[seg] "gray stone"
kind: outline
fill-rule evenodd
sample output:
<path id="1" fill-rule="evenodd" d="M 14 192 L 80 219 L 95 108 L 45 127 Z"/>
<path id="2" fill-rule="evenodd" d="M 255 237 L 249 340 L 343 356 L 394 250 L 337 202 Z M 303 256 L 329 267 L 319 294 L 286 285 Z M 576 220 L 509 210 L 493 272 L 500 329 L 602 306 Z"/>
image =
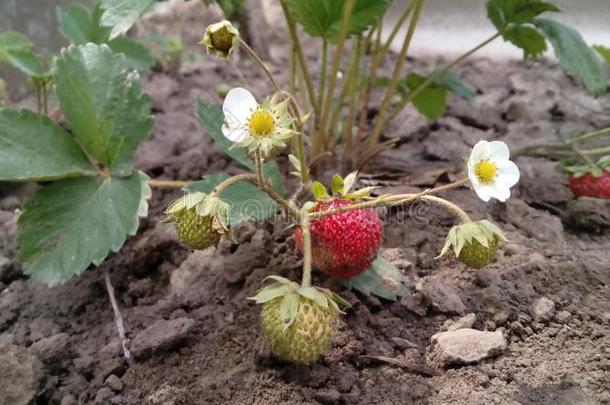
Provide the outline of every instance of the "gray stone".
<path id="1" fill-rule="evenodd" d="M 450 331 L 461 329 L 471 328 L 474 324 L 476 320 L 476 315 L 473 313 L 469 313 L 451 324 L 448 328 L 449 332 Z"/>
<path id="2" fill-rule="evenodd" d="M 542 297 L 533 301 L 531 308 L 531 314 L 534 319 L 539 322 L 546 322 L 550 320 L 553 316 L 555 312 L 555 303 L 547 297 Z"/>
<path id="3" fill-rule="evenodd" d="M 108 404 L 111 399 L 116 395 L 114 393 L 110 388 L 106 387 L 102 387 L 97 393 L 95 397 L 95 403 L 100 404 Z"/>
<path id="4" fill-rule="evenodd" d="M 610 228 L 610 200 L 597 198 L 581 197 L 570 202 L 566 211 L 565 220 L 566 224 L 574 228 L 587 231 L 600 232 Z"/>
<path id="5" fill-rule="evenodd" d="M 68 356 L 65 356 L 69 349 L 70 338 L 68 334 L 64 333 L 60 333 L 50 337 L 41 339 L 33 344 L 31 348 L 43 362 L 50 363 L 59 361 Z"/>
<path id="6" fill-rule="evenodd" d="M 178 318 L 171 320 L 160 320 L 154 323 L 144 330 L 138 333 L 133 340 L 131 348 L 134 355 L 139 358 L 144 358 L 158 352 L 169 350 L 179 345 L 185 339 L 195 326 L 195 320 L 188 318 Z"/>
<path id="7" fill-rule="evenodd" d="M 44 377 L 43 366 L 40 360 L 26 349 L 15 345 L 10 344 L 0 347 L 0 398 L 3 404 L 20 405 L 26 405 L 34 403 Z"/>
<path id="8" fill-rule="evenodd" d="M 118 392 L 122 391 L 122 390 L 124 386 L 122 380 L 117 376 L 113 374 L 112 374 L 106 378 L 105 384 L 113 390 L 113 391 Z"/>
<path id="9" fill-rule="evenodd" d="M 68 394 L 63 397 L 60 403 L 60 405 L 75 405 L 77 404 L 77 400 L 75 396 L 71 394 Z"/>
<path id="10" fill-rule="evenodd" d="M 445 313 L 462 314 L 466 308 L 458 292 L 457 288 L 436 277 L 427 277 L 419 281 L 416 286 L 416 290 L 422 294 L 431 304 L 435 310 Z"/>
<path id="11" fill-rule="evenodd" d="M 432 345 L 428 349 L 426 356 L 429 363 L 436 366 L 441 366 L 445 367 L 457 365 L 473 364 L 487 358 L 499 355 L 507 348 L 507 342 L 501 331 L 490 332 L 482 331 L 467 328 L 457 330 L 437 333 L 431 337 L 431 341 Z"/>
<path id="12" fill-rule="evenodd" d="M 334 389 L 322 389 L 314 392 L 314 399 L 319 402 L 323 404 L 328 405 L 339 403 L 341 399 L 341 394 L 338 390 Z"/>
<path id="13" fill-rule="evenodd" d="M 568 321 L 572 315 L 569 311 L 564 311 L 566 310 L 557 312 L 556 316 L 555 317 L 558 323 L 564 323 Z"/>

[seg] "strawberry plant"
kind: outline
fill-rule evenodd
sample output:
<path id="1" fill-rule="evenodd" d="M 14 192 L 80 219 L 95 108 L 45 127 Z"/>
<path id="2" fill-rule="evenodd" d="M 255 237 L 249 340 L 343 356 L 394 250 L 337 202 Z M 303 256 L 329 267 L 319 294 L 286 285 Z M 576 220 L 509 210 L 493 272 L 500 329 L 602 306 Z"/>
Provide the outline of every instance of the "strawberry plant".
<path id="1" fill-rule="evenodd" d="M 442 116 L 449 91 L 468 99 L 473 92 L 451 71 L 457 64 L 499 37 L 523 49 L 525 59 L 542 55 L 550 42 L 562 66 L 594 95 L 606 91 L 606 80 L 598 57 L 574 30 L 540 14 L 560 11 L 553 4 L 535 0 L 489 0 L 486 11 L 498 32 L 437 71 L 404 74 L 405 61 L 426 1 L 414 0 L 399 17 L 388 39 L 382 38 L 382 18 L 391 3 L 387 0 L 280 0 L 292 43 L 290 77 L 285 89 L 228 20 L 208 26 L 201 42 L 216 57 L 229 59 L 240 49 L 261 69 L 272 89 L 262 98 L 241 87 L 228 91 L 222 108 L 200 99 L 197 110 L 202 125 L 216 145 L 247 171 L 234 177 L 221 173 L 208 175 L 199 181 L 153 180 L 133 166 L 135 149 L 152 128 L 149 98 L 141 93 L 135 53 L 136 45 L 122 35 L 151 4 L 153 0 L 101 0 L 91 13 L 76 5 L 58 13 L 63 32 L 75 43 L 55 57 L 49 74 L 66 123 L 62 127 L 41 114 L 0 108 L 0 181 L 43 182 L 24 207 L 19 222 L 19 256 L 27 275 L 51 285 L 61 283 L 103 261 L 110 251 L 118 251 L 127 237 L 137 231 L 139 219 L 146 214 L 151 188 L 178 188 L 185 192 L 166 209 L 166 217 L 188 249 L 214 248 L 223 236 L 231 239 L 233 226 L 247 219 L 264 220 L 282 210 L 295 227 L 296 248 L 303 254 L 303 270 L 300 284 L 271 274 L 269 283 L 251 299 L 262 305 L 262 328 L 272 351 L 281 358 L 300 363 L 313 363 L 330 345 L 335 321 L 347 304 L 334 292 L 312 285 L 313 268 L 343 281 L 346 287 L 393 301 L 407 293 L 404 275 L 379 255 L 384 227 L 375 209 L 422 201 L 439 205 L 455 215 L 460 223 L 449 231 L 441 256 L 451 252 L 467 266 L 479 268 L 493 262 L 498 245 L 506 239 L 500 228 L 485 219 L 473 220 L 462 208 L 434 194 L 469 184 L 481 201 L 507 201 L 520 173 L 503 141 L 481 141 L 474 146 L 464 169 L 466 176 L 454 182 L 411 194 L 375 195 L 375 189 L 356 187 L 358 170 L 363 170 L 370 159 L 395 141 L 380 142 L 389 124 L 409 103 L 429 119 Z M 320 39 L 321 51 L 318 84 L 314 85 L 313 67 L 306 63 L 298 26 L 308 35 Z M 334 175 L 329 190 L 317 180 L 319 161 L 334 155 L 346 177 Z M 407 24 L 407 33 L 389 78 L 379 74 L 402 25 Z M 286 151 L 299 186 L 288 196 L 276 158 Z M 129 353 L 121 319 L 107 274 L 107 284 L 126 357 Z M 383 96 L 376 117 L 369 123 L 373 94 L 381 89 Z M 305 201 L 308 189 L 317 201 Z"/>

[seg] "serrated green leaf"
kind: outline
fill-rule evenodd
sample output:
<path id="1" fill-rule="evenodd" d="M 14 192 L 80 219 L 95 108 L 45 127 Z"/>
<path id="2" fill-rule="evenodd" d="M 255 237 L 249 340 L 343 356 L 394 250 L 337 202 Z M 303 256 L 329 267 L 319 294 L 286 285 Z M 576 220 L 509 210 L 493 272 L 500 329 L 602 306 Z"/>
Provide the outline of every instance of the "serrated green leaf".
<path id="1" fill-rule="evenodd" d="M 346 0 L 284 0 L 297 21 L 302 25 L 305 32 L 312 36 L 325 38 L 335 42 L 338 38 L 344 10 L 346 4 Z M 356 0 L 348 28 L 348 35 L 357 35 L 363 32 L 368 28 L 374 25 L 382 17 L 390 3 L 390 0 Z"/>
<path id="2" fill-rule="evenodd" d="M 287 329 L 294 321 L 298 312 L 300 300 L 299 298 L 299 294 L 295 292 L 285 295 L 280 306 L 280 313 L 282 318 L 284 329 Z"/>
<path id="3" fill-rule="evenodd" d="M 446 108 L 447 89 L 436 84 L 437 83 L 432 83 L 415 97 L 412 102 L 416 109 L 423 115 L 430 119 L 436 119 L 444 115 Z M 420 75 L 414 74 L 410 74 L 406 77 L 405 83 L 409 90 L 412 91 L 419 87 L 426 79 Z"/>
<path id="4" fill-rule="evenodd" d="M 99 162 L 112 169 L 113 174 L 120 176 L 131 175 L 135 150 L 138 144 L 152 130 L 152 119 L 150 115 L 150 101 L 148 96 L 142 95 L 138 74 L 127 70 L 124 56 L 116 54 L 106 45 L 88 44 L 84 46 L 71 46 L 63 50 L 60 57 L 56 59 L 53 70 L 56 84 L 56 92 L 65 117 L 79 143 L 89 155 Z"/>
<path id="5" fill-rule="evenodd" d="M 74 4 L 68 7 L 65 11 L 58 7 L 57 10 L 57 17 L 60 30 L 73 44 L 84 45 L 90 42 L 98 44 L 108 43 L 111 29 L 108 27 L 103 27 L 100 22 L 103 12 L 98 1 L 95 5 L 91 12 L 83 6 L 78 4 Z"/>
<path id="6" fill-rule="evenodd" d="M 460 76 L 453 72 L 448 72 L 435 81 L 438 85 L 442 86 L 464 100 L 470 102 L 475 98 L 476 92 L 471 86 L 463 81 Z"/>
<path id="7" fill-rule="evenodd" d="M 505 39 L 523 50 L 525 59 L 540 56 L 547 50 L 546 40 L 544 36 L 534 28 L 527 26 L 516 26 L 505 32 L 504 37 Z"/>
<path id="8" fill-rule="evenodd" d="M 7 53 L 12 50 L 28 50 L 32 45 L 31 41 L 24 35 L 14 31 L 7 31 L 0 34 L 0 62 L 9 63 L 9 61 Z"/>
<path id="9" fill-rule="evenodd" d="M 221 108 L 213 104 L 198 100 L 197 114 L 206 134 L 212 138 L 215 143 L 220 149 L 234 160 L 249 169 L 255 171 L 255 164 L 247 155 L 243 148 L 230 148 L 234 144 L 224 136 L 221 129 L 224 121 L 224 115 Z M 270 182 L 275 190 L 283 196 L 285 193 L 285 187 L 283 181 L 283 177 L 280 172 L 279 168 L 275 162 L 268 162 L 264 164 L 263 173 Z"/>
<path id="10" fill-rule="evenodd" d="M 536 17 L 545 12 L 556 12 L 560 11 L 558 7 L 552 4 L 538 0 L 490 0 L 487 4 L 488 17 L 496 27 L 500 33 L 504 34 L 507 27 L 511 24 L 521 25 L 530 22 Z"/>
<path id="11" fill-rule="evenodd" d="M 247 182 L 238 182 L 225 190 L 219 197 L 230 205 L 230 224 L 234 225 L 240 222 L 251 219 L 258 221 L 265 220 L 277 212 L 278 206 L 267 194 L 251 183 Z M 209 193 L 221 182 L 229 177 L 227 174 L 218 174 L 216 175 L 206 176 L 203 180 L 191 183 L 185 188 L 190 192 L 198 192 Z"/>
<path id="12" fill-rule="evenodd" d="M 150 195 L 147 186 L 147 177 L 141 173 L 136 173 L 130 177 L 122 179 L 110 178 L 103 180 L 96 177 L 80 177 L 62 180 L 44 187 L 35 193 L 25 205 L 23 214 L 19 218 L 19 231 L 17 239 L 19 247 L 18 257 L 24 264 L 24 273 L 39 281 L 52 285 L 64 282 L 86 270 L 90 264 L 99 265 L 111 251 L 118 251 L 128 235 L 134 235 L 138 228 L 139 216 L 145 215 L 146 207 L 146 200 Z"/>
<path id="13" fill-rule="evenodd" d="M 50 180 L 81 175 L 94 175 L 96 171 L 80 148 L 68 133 L 61 127 L 46 117 L 26 110 L 16 111 L 5 108 L 0 108 L 0 181 L 33 181 Z"/>
<path id="14" fill-rule="evenodd" d="M 108 43 L 109 47 L 116 53 L 120 53 L 126 56 L 128 65 L 133 68 L 141 71 L 150 69 L 155 64 L 155 60 L 149 48 L 145 45 L 133 39 L 123 36 L 118 36 Z"/>
<path id="15" fill-rule="evenodd" d="M 331 182 L 331 188 L 333 195 L 339 196 L 344 194 L 344 189 L 345 185 L 344 180 L 339 174 L 335 174 L 332 179 Z"/>
<path id="16" fill-rule="evenodd" d="M 124 34 L 154 2 L 154 0 L 101 0 L 101 7 L 104 11 L 101 20 L 101 25 L 112 28 L 110 34 L 110 40 L 121 34 Z"/>
<path id="17" fill-rule="evenodd" d="M 599 45 L 594 45 L 593 48 L 604 60 L 606 64 L 610 65 L 610 48 Z"/>
<path id="18" fill-rule="evenodd" d="M 594 95 L 598 96 L 606 92 L 607 88 L 607 79 L 601 62 L 595 54 L 593 50 L 587 46 L 581 35 L 577 31 L 554 20 L 542 19 L 535 19 L 533 22 L 545 35 L 552 45 L 559 62 L 563 69 L 584 84 L 588 91 Z"/>
<path id="19" fill-rule="evenodd" d="M 408 290 L 405 284 L 406 280 L 403 274 L 390 262 L 386 260 L 380 255 L 373 263 L 370 269 L 363 273 L 355 277 L 350 278 L 344 282 L 347 288 L 354 289 L 362 293 L 367 296 L 373 294 L 381 298 L 394 301 L 398 298 L 408 294 Z"/>
<path id="20" fill-rule="evenodd" d="M 14 49 L 8 51 L 6 55 L 10 64 L 17 69 L 28 76 L 33 77 L 41 77 L 46 75 L 47 73 L 41 61 L 34 53 L 29 50 L 20 50 Z"/>

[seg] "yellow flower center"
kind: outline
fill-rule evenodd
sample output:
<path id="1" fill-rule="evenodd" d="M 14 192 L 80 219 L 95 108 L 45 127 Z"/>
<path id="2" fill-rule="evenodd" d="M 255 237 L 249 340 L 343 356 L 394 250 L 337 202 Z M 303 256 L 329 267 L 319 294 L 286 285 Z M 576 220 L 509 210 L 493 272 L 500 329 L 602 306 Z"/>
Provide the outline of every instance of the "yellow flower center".
<path id="1" fill-rule="evenodd" d="M 256 110 L 251 116 L 248 124 L 250 133 L 255 136 L 260 137 L 264 137 L 269 135 L 273 130 L 275 126 L 275 121 L 273 117 L 269 112 L 262 110 Z"/>
<path id="2" fill-rule="evenodd" d="M 233 36 L 227 27 L 223 27 L 210 34 L 211 42 L 214 49 L 227 54 L 230 50 L 233 45 Z"/>
<path id="3" fill-rule="evenodd" d="M 486 184 L 492 183 L 496 175 L 497 170 L 497 166 L 492 162 L 488 160 L 484 160 L 480 162 L 475 166 L 475 173 L 477 177 L 481 183 Z"/>

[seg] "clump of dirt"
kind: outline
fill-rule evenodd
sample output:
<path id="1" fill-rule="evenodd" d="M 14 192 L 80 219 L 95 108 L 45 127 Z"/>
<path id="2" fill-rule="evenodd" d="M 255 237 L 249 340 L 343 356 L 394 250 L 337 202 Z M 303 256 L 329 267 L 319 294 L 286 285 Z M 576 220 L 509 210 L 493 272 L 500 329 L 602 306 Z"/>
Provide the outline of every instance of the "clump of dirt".
<path id="1" fill-rule="evenodd" d="M 180 192 L 154 191 L 150 217 L 143 221 L 138 235 L 129 239 L 120 253 L 111 255 L 98 269 L 92 269 L 64 285 L 48 288 L 24 278 L 15 259 L 15 211 L 26 193 L 19 189 L 0 190 L 0 345 L 22 351 L 36 369 L 27 371 L 29 398 L 40 403 L 187 404 L 199 403 L 312 404 L 497 403 L 602 403 L 610 401 L 610 271 L 610 236 L 602 226 L 596 234 L 573 232 L 560 220 L 574 215 L 571 194 L 553 164 L 542 159 L 517 158 L 523 178 L 508 203 L 481 203 L 470 189 L 447 191 L 444 196 L 464 207 L 473 218 L 490 218 L 503 228 L 511 242 L 503 244 L 495 263 L 481 270 L 470 270 L 452 259 L 435 260 L 455 219 L 440 208 L 419 202 L 397 209 L 380 211 L 385 223 L 384 255 L 404 272 L 411 284 L 411 295 L 393 303 L 345 291 L 339 283 L 316 273 L 314 282 L 339 292 L 353 305 L 341 320 L 331 349 L 318 363 L 305 367 L 279 362 L 266 351 L 259 325 L 259 308 L 246 298 L 254 295 L 266 275 L 276 274 L 297 280 L 300 275 L 301 259 L 295 248 L 293 233 L 282 220 L 241 224 L 236 231 L 237 244 L 224 240 L 216 251 L 190 252 L 179 244 L 171 227 L 161 222 L 163 210 Z M 515 149 L 601 125 L 610 112 L 609 98 L 592 99 L 553 66 L 545 63 L 510 63 L 502 66 L 481 58 L 464 65 L 458 72 L 478 90 L 473 104 L 451 97 L 446 118 L 427 123 L 410 110 L 386 135 L 400 137 L 397 148 L 381 154 L 362 177 L 362 183 L 380 185 L 382 193 L 421 189 L 458 177 L 463 157 L 479 139 L 502 139 Z M 214 89 L 218 83 L 243 84 L 265 95 L 266 83 L 244 63 L 232 66 L 207 58 L 184 66 L 178 75 L 155 73 L 145 77 L 145 89 L 152 95 L 156 129 L 138 152 L 138 166 L 154 177 L 192 179 L 224 170 L 232 175 L 241 171 L 204 136 L 194 113 L 197 98 L 221 102 Z M 501 333 L 509 346 L 471 365 L 446 365 L 430 362 L 431 336 L 453 326 Z M 102 269 L 110 272 L 137 359 L 130 361 L 123 359 L 104 285 Z M 2 387 L 21 383 L 22 374 L 2 375 Z M 409 68 L 424 71 L 429 62 L 411 60 Z"/>

